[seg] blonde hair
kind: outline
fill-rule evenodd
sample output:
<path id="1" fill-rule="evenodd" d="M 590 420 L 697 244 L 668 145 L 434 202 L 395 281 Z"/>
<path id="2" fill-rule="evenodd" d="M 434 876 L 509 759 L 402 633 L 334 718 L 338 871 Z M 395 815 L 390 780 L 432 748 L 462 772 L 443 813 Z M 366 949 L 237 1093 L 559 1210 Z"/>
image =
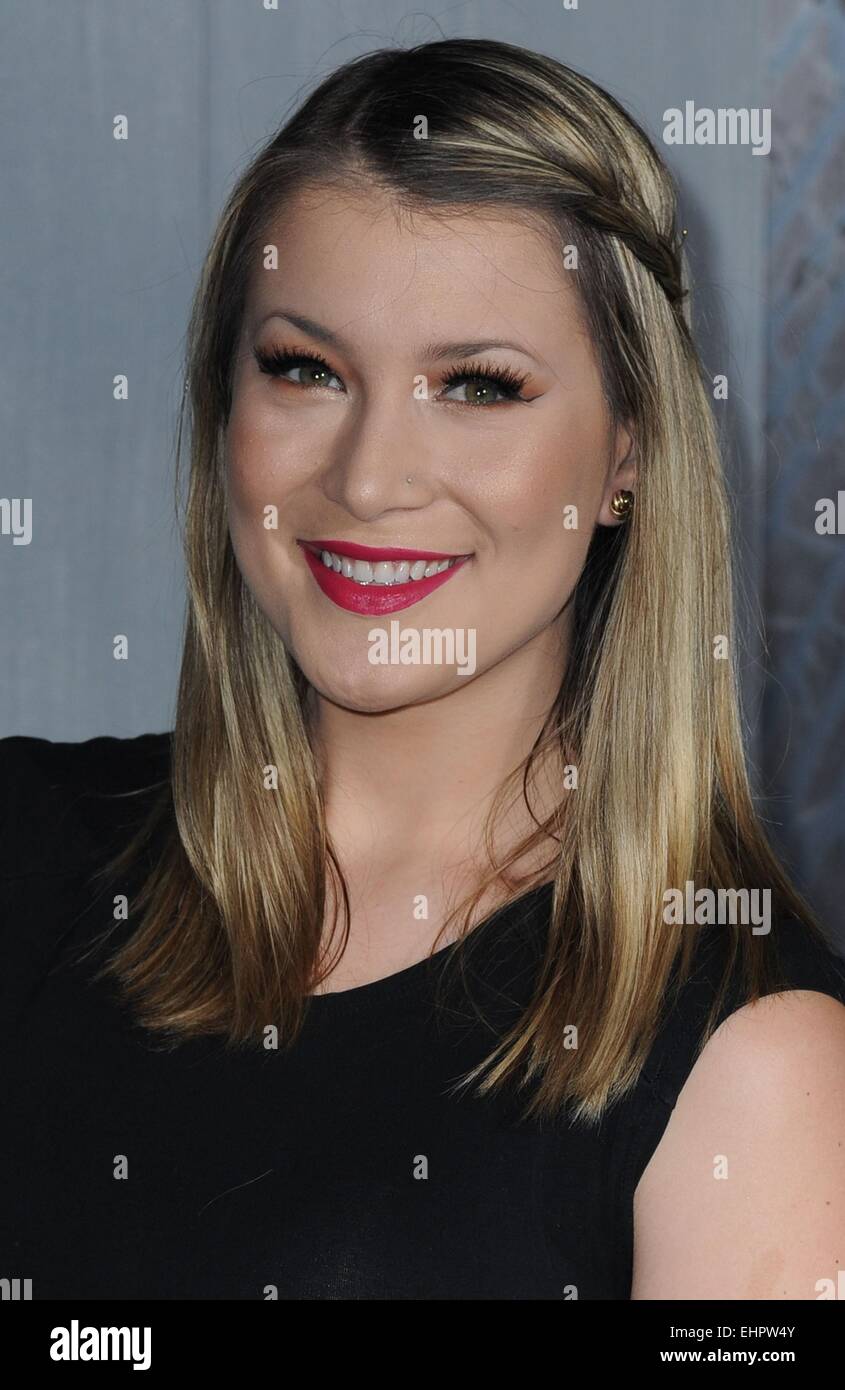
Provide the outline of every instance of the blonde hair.
<path id="1" fill-rule="evenodd" d="M 820 927 L 771 851 L 753 806 L 742 746 L 734 660 L 714 660 L 714 642 L 722 634 L 734 643 L 728 510 L 709 397 L 691 335 L 673 181 L 644 132 L 601 87 L 548 57 L 497 41 L 453 39 L 358 57 L 329 76 L 254 158 L 227 200 L 205 261 L 190 320 L 187 358 L 191 419 L 191 468 L 185 515 L 188 611 L 172 749 L 172 771 L 147 825 L 104 872 L 118 874 L 143 861 L 145 878 L 134 906 L 140 925 L 107 963 L 144 1025 L 171 1039 L 218 1032 L 235 1045 L 259 1043 L 266 1024 L 277 1023 L 283 1044 L 296 1038 L 318 977 L 328 870 L 337 884 L 349 933 L 348 894 L 329 839 L 307 716 L 307 682 L 243 583 L 228 537 L 221 445 L 231 403 L 232 370 L 248 282 L 272 218 L 296 189 L 312 184 L 385 189 L 406 208 L 502 211 L 535 220 L 549 235 L 578 249 L 577 287 L 593 338 L 612 419 L 632 422 L 639 467 L 634 513 L 624 528 L 597 528 L 573 602 L 572 649 L 561 688 L 531 755 L 502 789 L 486 833 L 515 785 L 526 791 L 535 761 L 558 749 L 579 766 L 579 788 L 502 863 L 464 905 L 464 935 L 488 883 L 509 883 L 508 870 L 530 846 L 556 840 L 550 931 L 531 1004 L 482 1064 L 459 1082 L 483 1093 L 510 1079 L 535 1083 L 526 1114 L 551 1115 L 565 1102 L 591 1120 L 635 1081 L 655 1033 L 675 965 L 678 986 L 688 974 L 698 934 L 690 925 L 679 935 L 662 920 L 663 895 L 672 887 L 768 887 L 775 912 Z M 778 981 L 775 942 L 744 930 L 732 933 L 730 960 L 700 1044 L 708 1037 L 737 957 L 748 1000 Z M 278 795 L 265 791 L 259 771 L 272 762 L 279 770 Z M 564 1028 L 578 1021 L 579 1047 L 563 1048 Z M 413 138 L 420 112 L 427 117 L 426 139 Z"/>

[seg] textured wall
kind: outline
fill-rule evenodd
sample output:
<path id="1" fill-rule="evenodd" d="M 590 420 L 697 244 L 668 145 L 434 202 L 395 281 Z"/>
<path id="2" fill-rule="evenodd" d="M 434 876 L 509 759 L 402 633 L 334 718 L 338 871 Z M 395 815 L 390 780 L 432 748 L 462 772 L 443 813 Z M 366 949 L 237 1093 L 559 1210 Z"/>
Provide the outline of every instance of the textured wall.
<path id="1" fill-rule="evenodd" d="M 816 532 L 816 503 L 845 489 L 845 7 L 836 0 L 774 0 L 769 9 L 773 152 L 769 162 L 768 262 L 766 559 L 763 598 L 771 675 L 764 703 L 764 744 L 770 818 L 778 839 L 826 922 L 845 944 L 841 878 L 845 849 L 845 534 L 821 535 Z"/>

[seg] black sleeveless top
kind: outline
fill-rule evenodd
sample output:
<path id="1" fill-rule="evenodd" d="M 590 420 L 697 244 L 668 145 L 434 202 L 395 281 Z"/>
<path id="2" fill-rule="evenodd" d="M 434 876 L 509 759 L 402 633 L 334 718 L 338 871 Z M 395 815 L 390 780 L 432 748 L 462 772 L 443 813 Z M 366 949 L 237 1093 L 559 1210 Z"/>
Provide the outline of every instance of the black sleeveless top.
<path id="1" fill-rule="evenodd" d="M 90 981 L 102 959 L 83 950 L 112 920 L 112 904 L 86 881 L 137 821 L 148 794 L 115 801 L 107 794 L 150 786 L 168 772 L 169 734 L 62 744 L 22 736 L 1 740 L 2 822 L 0 826 L 0 1276 L 32 1279 L 32 1298 L 283 1299 L 628 1299 L 631 1293 L 634 1189 L 660 1139 L 688 1073 L 717 976 L 726 928 L 703 928 L 695 973 L 666 1017 L 637 1085 L 595 1125 L 573 1124 L 565 1109 L 551 1124 L 521 1120 L 527 1093 L 452 1094 L 451 1085 L 490 1053 L 496 1039 L 489 1025 L 512 1023 L 526 1003 L 549 915 L 551 887 L 541 887 L 483 923 L 466 959 L 472 994 L 485 1021 L 453 1005 L 443 1014 L 432 1007 L 439 964 L 452 947 L 377 982 L 312 998 L 303 1032 L 291 1050 L 229 1049 L 219 1037 L 189 1041 L 169 1050 L 134 1023 L 112 983 Z M 845 998 L 845 964 L 796 923 L 775 927 L 791 985 Z M 734 992 L 723 1009 L 722 1018 L 744 1001 Z"/>

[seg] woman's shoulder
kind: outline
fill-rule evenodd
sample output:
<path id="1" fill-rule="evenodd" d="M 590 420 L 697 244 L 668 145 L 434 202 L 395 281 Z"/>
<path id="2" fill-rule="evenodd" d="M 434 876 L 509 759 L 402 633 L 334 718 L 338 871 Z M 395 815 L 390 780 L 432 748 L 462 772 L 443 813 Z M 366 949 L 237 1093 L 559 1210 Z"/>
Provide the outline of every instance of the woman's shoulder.
<path id="1" fill-rule="evenodd" d="M 642 1071 L 645 1081 L 668 1107 L 673 1107 L 702 1047 L 705 1026 L 718 999 L 710 1034 L 749 1002 L 739 954 L 730 965 L 731 934 L 739 930 L 734 926 L 716 925 L 701 928 L 689 977 L 667 1006 L 659 1030 Z M 794 916 L 777 919 L 764 939 L 775 967 L 771 981 L 762 989 L 762 997 L 792 991 L 812 991 L 829 996 L 845 1004 L 845 962 L 832 938 Z"/>
<path id="2" fill-rule="evenodd" d="M 716 925 L 699 928 L 691 970 L 679 989 L 667 991 L 662 1014 L 654 1039 L 636 1082 L 609 1107 L 606 1121 L 621 1220 L 628 1224 L 632 1218 L 633 1193 L 663 1135 L 683 1089 L 711 1036 L 750 1002 L 739 955 L 732 965 L 731 936 L 738 928 Z M 779 970 L 761 997 L 797 991 L 812 991 L 845 1004 L 845 963 L 828 934 L 820 935 L 801 919 L 789 917 L 776 921 L 766 939 Z"/>
<path id="3" fill-rule="evenodd" d="M 777 927 L 781 978 L 750 999 L 739 984 L 733 990 L 701 1052 L 690 1053 L 681 1031 L 682 1064 L 663 1064 L 657 1086 L 657 1109 L 645 1107 L 647 1144 L 638 1151 L 629 1187 L 636 1187 L 636 1259 L 632 1298 L 810 1298 L 830 1247 L 830 1234 L 843 1219 L 841 1135 L 842 1113 L 842 1067 L 845 1054 L 845 970 L 842 962 L 805 923 L 790 918 Z M 753 1252 L 772 1242 L 790 1252 L 788 1260 L 754 1260 Z"/>
<path id="4" fill-rule="evenodd" d="M 71 952 L 89 929 L 98 927 L 93 876 L 128 840 L 155 800 L 153 789 L 168 780 L 170 735 L 148 734 L 133 738 L 99 737 L 79 742 L 63 742 L 29 736 L 0 738 L 0 1035 L 13 1032 L 67 945 Z"/>
<path id="5" fill-rule="evenodd" d="M 77 872 L 93 858 L 108 853 L 121 834 L 135 825 L 148 799 L 144 796 L 169 778 L 171 734 L 166 732 L 127 737 L 101 736 L 78 742 L 62 742 L 39 737 L 14 735 L 0 739 L 0 879 L 17 879 L 31 875 L 57 875 Z"/>

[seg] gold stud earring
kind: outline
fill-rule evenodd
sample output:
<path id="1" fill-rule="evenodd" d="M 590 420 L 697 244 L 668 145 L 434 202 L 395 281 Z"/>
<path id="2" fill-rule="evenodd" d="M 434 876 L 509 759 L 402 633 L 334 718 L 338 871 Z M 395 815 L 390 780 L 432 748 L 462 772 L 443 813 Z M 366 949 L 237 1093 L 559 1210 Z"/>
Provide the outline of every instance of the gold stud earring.
<path id="1" fill-rule="evenodd" d="M 611 511 L 615 517 L 621 520 L 627 519 L 632 509 L 634 496 L 633 491 L 623 490 L 618 490 L 614 494 L 609 505 Z"/>

